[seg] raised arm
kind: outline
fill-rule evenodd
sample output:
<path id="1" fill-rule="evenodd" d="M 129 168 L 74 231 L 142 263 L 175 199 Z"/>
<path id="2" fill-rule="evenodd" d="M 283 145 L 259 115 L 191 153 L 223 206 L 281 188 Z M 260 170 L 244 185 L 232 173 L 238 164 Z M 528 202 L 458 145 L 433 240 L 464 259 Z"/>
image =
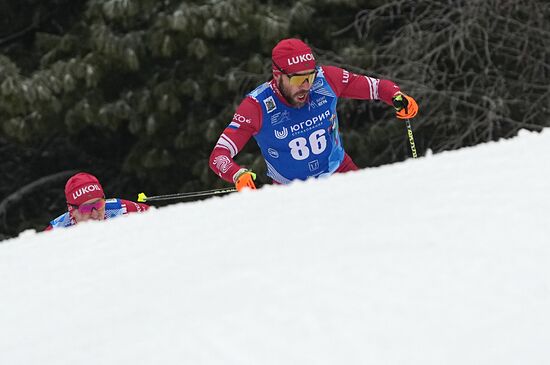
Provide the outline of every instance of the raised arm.
<path id="1" fill-rule="evenodd" d="M 341 68 L 333 66 L 322 66 L 325 76 L 333 89 L 339 97 L 366 100 L 383 100 L 387 105 L 392 105 L 392 98 L 396 93 L 400 92 L 400 88 L 393 82 L 389 80 L 370 77 L 353 73 Z"/>

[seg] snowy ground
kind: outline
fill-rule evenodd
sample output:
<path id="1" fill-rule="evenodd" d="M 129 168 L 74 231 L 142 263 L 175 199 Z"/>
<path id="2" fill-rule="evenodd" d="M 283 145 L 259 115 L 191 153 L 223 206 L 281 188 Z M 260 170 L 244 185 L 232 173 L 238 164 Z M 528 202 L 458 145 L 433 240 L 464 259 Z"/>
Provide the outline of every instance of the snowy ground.
<path id="1" fill-rule="evenodd" d="M 283 187 L 267 187 L 261 190 L 162 208 L 148 213 L 42 234 L 27 232 L 0 245 L 0 364 L 103 364 L 263 364 L 461 364 L 550 364 L 550 170 L 546 156 L 550 156 L 550 129 L 541 134 L 523 133 L 517 138 L 349 174 Z"/>

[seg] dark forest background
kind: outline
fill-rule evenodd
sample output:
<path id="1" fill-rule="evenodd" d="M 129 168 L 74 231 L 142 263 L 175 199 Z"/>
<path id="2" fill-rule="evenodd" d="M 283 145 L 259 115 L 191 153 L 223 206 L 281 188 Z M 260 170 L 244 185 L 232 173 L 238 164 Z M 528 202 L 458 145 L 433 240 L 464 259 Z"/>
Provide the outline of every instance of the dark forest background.
<path id="1" fill-rule="evenodd" d="M 550 2 L 543 0 L 438 0 L 400 1 L 320 0 L 283 1 L 223 0 L 218 1 L 130 0 L 0 0 L 0 240 L 30 228 L 40 229 L 65 210 L 63 189 L 66 179 L 76 171 L 89 171 L 98 177 L 109 196 L 135 200 L 141 190 L 151 195 L 210 189 L 228 185 L 208 170 L 208 157 L 221 131 L 230 121 L 237 105 L 248 91 L 270 78 L 270 51 L 279 39 L 299 36 L 311 45 L 320 63 L 336 65 L 371 76 L 392 79 L 419 102 L 420 112 L 413 122 L 418 153 L 424 155 L 514 136 L 520 129 L 539 130 L 550 125 Z M 405 127 L 383 103 L 342 100 L 338 108 L 346 150 L 362 168 L 405 160 L 410 154 Z M 266 169 L 253 141 L 236 160 L 262 174 Z"/>

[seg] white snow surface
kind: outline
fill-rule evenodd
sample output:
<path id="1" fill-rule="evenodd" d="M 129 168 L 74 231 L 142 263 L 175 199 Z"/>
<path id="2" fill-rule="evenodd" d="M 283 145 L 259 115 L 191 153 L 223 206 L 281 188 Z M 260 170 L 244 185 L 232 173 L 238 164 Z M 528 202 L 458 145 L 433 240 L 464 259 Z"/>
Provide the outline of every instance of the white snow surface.
<path id="1" fill-rule="evenodd" d="M 0 365 L 91 364 L 194 364 L 423 364 L 550 364 L 550 129 L 539 133 L 522 132 L 519 137 L 323 179 L 277 186 L 156 209 L 151 212 L 44 233 L 27 232 L 0 244 Z"/>

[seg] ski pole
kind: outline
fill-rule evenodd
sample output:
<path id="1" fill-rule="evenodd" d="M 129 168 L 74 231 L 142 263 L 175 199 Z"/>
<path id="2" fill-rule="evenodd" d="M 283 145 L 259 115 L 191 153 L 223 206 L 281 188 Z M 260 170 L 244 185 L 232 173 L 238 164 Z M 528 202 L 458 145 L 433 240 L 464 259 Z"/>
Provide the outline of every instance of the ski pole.
<path id="1" fill-rule="evenodd" d="M 149 197 L 143 192 L 138 195 L 138 202 L 162 201 L 167 200 L 174 200 L 190 198 L 204 196 L 209 196 L 230 193 L 238 191 L 236 188 L 220 188 L 222 189 L 217 189 L 202 191 L 193 192 L 179 193 L 164 195 L 153 196 Z"/>
<path id="2" fill-rule="evenodd" d="M 406 124 L 408 137 L 411 148 L 412 154 L 412 156 L 415 160 L 417 157 L 417 153 L 414 138 L 411 123 L 409 119 L 406 119 L 405 122 Z"/>

